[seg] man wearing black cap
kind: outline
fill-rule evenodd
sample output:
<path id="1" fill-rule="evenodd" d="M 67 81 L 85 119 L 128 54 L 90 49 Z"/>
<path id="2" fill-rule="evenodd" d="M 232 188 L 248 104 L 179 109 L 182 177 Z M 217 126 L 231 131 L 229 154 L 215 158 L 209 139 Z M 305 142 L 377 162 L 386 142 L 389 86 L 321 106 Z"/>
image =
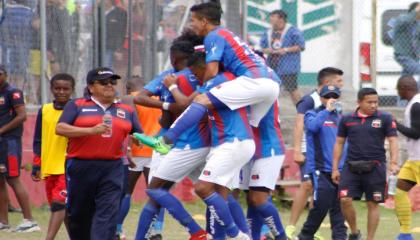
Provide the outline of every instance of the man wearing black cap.
<path id="1" fill-rule="evenodd" d="M 121 158 L 123 157 L 123 143 L 128 134 L 141 131 L 138 121 L 133 108 L 117 101 L 116 96 L 116 89 L 117 79 L 121 78 L 108 68 L 97 68 L 90 71 L 87 76 L 87 87 L 90 95 L 68 102 L 65 107 L 56 128 L 56 133 L 69 138 L 66 160 L 67 198 L 67 203 L 69 235 L 71 239 L 113 239 L 116 230 L 117 218 L 123 182 L 123 167 Z"/>
<path id="2" fill-rule="evenodd" d="M 334 147 L 332 180 L 339 185 L 339 196 L 341 200 L 341 208 L 344 216 L 349 225 L 351 232 L 349 236 L 349 240 L 357 240 L 362 239 L 360 231 L 357 227 L 356 219 L 356 213 L 353 207 L 353 200 L 360 200 L 364 194 L 367 202 L 368 213 L 367 236 L 366 240 L 371 240 L 375 239 L 375 234 L 380 218 L 380 214 L 379 203 L 383 203 L 386 199 L 386 195 L 385 191 L 386 187 L 386 151 L 384 147 L 385 139 L 389 142 L 390 157 L 389 172 L 398 172 L 398 142 L 396 124 L 391 115 L 387 113 L 378 110 L 378 95 L 375 89 L 371 88 L 361 88 L 358 93 L 358 108 L 352 113 L 344 115 L 340 121 L 338 128 L 337 139 Z M 341 173 L 338 167 L 343 152 L 343 148 L 346 140 L 348 144 L 347 156 Z"/>
<path id="3" fill-rule="evenodd" d="M 320 94 L 322 105 L 316 109 L 306 112 L 304 119 L 306 134 L 307 151 L 306 154 L 306 167 L 305 172 L 311 179 L 314 191 L 314 206 L 310 211 L 306 221 L 298 237 L 299 240 L 313 239 L 321 224 L 329 212 L 332 231 L 332 235 L 331 239 L 340 240 L 345 240 L 347 236 L 346 232 L 347 228 L 344 224 L 344 218 L 341 211 L 339 200 L 337 196 L 338 188 L 337 184 L 333 183 L 331 178 L 333 155 L 333 147 L 336 140 L 337 128 L 340 118 L 340 111 L 337 100 L 340 96 L 340 91 L 338 87 L 331 85 L 327 85 L 321 88 Z"/>
<path id="4" fill-rule="evenodd" d="M 0 230 L 10 230 L 7 213 L 8 207 L 8 200 L 6 183 L 12 188 L 22 209 L 24 219 L 22 223 L 13 230 L 17 232 L 24 232 L 39 231 L 40 229 L 38 225 L 33 219 L 31 212 L 28 194 L 25 189 L 20 180 L 20 172 L 22 152 L 22 142 L 23 124 L 26 119 L 25 105 L 22 91 L 12 86 L 7 83 L 7 73 L 5 67 L 1 65 L 0 68 Z"/>

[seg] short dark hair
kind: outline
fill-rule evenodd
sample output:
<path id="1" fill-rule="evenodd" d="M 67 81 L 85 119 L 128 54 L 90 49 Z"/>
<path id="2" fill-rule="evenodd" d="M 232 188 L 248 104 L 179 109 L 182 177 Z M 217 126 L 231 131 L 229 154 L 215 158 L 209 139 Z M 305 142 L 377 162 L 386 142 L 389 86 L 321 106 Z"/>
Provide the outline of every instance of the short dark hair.
<path id="1" fill-rule="evenodd" d="M 205 52 L 195 52 L 189 59 L 187 65 L 189 66 L 187 67 L 198 66 L 205 66 L 206 64 L 206 57 Z"/>
<path id="2" fill-rule="evenodd" d="M 286 12 L 282 10 L 275 10 L 271 12 L 270 15 L 271 16 L 276 15 L 280 18 L 285 19 L 283 20 L 287 21 L 288 16 Z"/>
<path id="3" fill-rule="evenodd" d="M 69 74 L 65 73 L 57 73 L 59 74 L 55 74 L 50 80 L 50 87 L 52 87 L 54 83 L 55 82 L 59 80 L 69 81 L 70 82 L 73 89 L 75 88 L 75 80 L 73 76 Z"/>
<path id="4" fill-rule="evenodd" d="M 408 10 L 410 12 L 414 11 L 416 8 L 419 3 L 420 5 L 420 2 L 414 2 L 410 4 Z"/>
<path id="5" fill-rule="evenodd" d="M 333 75 L 339 75 L 341 76 L 345 73 L 340 69 L 332 67 L 327 67 L 322 69 L 318 72 L 317 80 L 318 82 L 318 86 L 321 86 L 323 84 L 323 80 L 327 77 Z"/>
<path id="6" fill-rule="evenodd" d="M 216 25 L 220 25 L 221 21 L 221 17 L 223 12 L 220 3 L 212 2 L 208 2 L 204 3 L 198 4 L 192 6 L 190 9 L 191 12 L 195 12 L 197 14 L 202 18 L 203 18 L 207 19 L 210 23 Z"/>
<path id="7" fill-rule="evenodd" d="M 175 38 L 173 42 L 182 41 L 189 41 L 193 46 L 202 45 L 204 44 L 204 37 L 198 36 L 193 30 L 189 28 L 185 28 L 182 32 L 181 35 L 176 38 Z"/>
<path id="8" fill-rule="evenodd" d="M 181 57 L 184 57 L 189 58 L 194 52 L 194 46 L 191 42 L 182 40 L 178 41 L 173 42 L 170 48 L 170 53 L 173 54 L 180 54 Z"/>
<path id="9" fill-rule="evenodd" d="M 373 88 L 361 88 L 358 92 L 357 97 L 359 101 L 363 100 L 365 96 L 372 95 L 378 95 L 377 91 Z"/>

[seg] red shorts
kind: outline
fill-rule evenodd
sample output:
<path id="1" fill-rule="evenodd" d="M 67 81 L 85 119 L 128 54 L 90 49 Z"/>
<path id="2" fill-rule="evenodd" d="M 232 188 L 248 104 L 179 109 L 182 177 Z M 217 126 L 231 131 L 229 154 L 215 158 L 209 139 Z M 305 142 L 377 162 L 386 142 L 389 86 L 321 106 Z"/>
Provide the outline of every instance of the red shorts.
<path id="1" fill-rule="evenodd" d="M 50 206 L 52 202 L 55 202 L 65 204 L 67 196 L 65 174 L 60 174 L 62 175 L 51 175 L 45 178 L 45 185 L 47 198 Z"/>

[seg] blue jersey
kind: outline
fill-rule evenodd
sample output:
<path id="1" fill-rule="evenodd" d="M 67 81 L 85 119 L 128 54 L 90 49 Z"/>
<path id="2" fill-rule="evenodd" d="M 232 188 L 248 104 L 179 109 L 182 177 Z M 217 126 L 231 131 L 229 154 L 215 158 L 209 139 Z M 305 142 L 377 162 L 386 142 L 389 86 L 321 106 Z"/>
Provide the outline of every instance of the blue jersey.
<path id="1" fill-rule="evenodd" d="M 268 67 L 263 59 L 252 51 L 249 46 L 231 32 L 222 27 L 217 27 L 208 34 L 204 39 L 204 43 L 206 54 L 206 63 L 217 61 L 223 64 L 225 70 L 230 72 L 236 76 L 246 76 L 252 78 L 270 78 Z"/>
<path id="2" fill-rule="evenodd" d="M 212 146 L 217 146 L 222 144 L 226 142 L 233 142 L 235 138 L 239 140 L 252 139 L 253 137 L 252 130 L 249 124 L 248 114 L 246 108 L 240 108 L 236 110 L 232 111 L 227 107 L 224 108 L 208 110 L 209 120 L 209 125 L 211 136 Z M 225 73 L 220 73 L 215 77 L 207 81 L 202 88 L 198 91 L 202 93 L 208 91 L 214 87 L 218 86 L 224 82 L 235 79 L 234 75 L 228 72 L 223 72 Z"/>
<path id="3" fill-rule="evenodd" d="M 175 73 L 175 69 L 169 69 L 162 72 L 153 79 L 145 86 L 144 85 L 144 89 L 150 92 L 155 96 L 159 96 L 160 100 L 164 102 L 174 102 L 174 100 L 172 96 L 169 91 L 161 91 L 166 87 L 163 85 L 163 81 L 166 76 L 170 74 Z"/>
<path id="4" fill-rule="evenodd" d="M 258 159 L 263 158 L 280 155 L 284 155 L 285 151 L 285 148 L 281 131 L 280 127 L 279 114 L 279 110 L 277 100 L 273 105 L 268 112 L 260 122 L 258 128 L 253 128 L 254 138 L 256 145 L 256 150 L 254 155 L 254 159 Z"/>
<path id="5" fill-rule="evenodd" d="M 183 133 L 174 144 L 174 148 L 183 149 L 187 147 L 190 149 L 195 149 L 210 146 L 210 135 L 208 127 L 207 121 L 202 121 L 194 125 Z M 199 89 L 199 82 L 190 70 L 189 67 L 185 69 L 180 71 L 174 74 L 177 76 L 177 84 L 179 89 L 184 95 L 189 96 Z M 173 99 L 171 92 L 164 86 L 161 91 L 163 95 L 169 94 Z"/>

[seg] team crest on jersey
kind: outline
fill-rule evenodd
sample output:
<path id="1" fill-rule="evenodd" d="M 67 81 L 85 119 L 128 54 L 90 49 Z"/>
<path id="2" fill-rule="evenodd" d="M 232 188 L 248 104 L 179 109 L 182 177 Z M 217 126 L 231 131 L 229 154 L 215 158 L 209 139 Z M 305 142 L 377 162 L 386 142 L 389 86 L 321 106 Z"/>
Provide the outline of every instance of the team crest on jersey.
<path id="1" fill-rule="evenodd" d="M 257 174 L 253 175 L 251 177 L 252 180 L 258 180 L 259 179 L 259 175 Z"/>
<path id="2" fill-rule="evenodd" d="M 340 197 L 347 197 L 348 195 L 348 189 L 342 189 L 339 194 Z"/>
<path id="3" fill-rule="evenodd" d="M 124 110 L 119 108 L 118 110 L 117 108 L 117 117 L 125 119 L 126 114 Z"/>
<path id="4" fill-rule="evenodd" d="M 20 99 L 21 98 L 21 94 L 19 92 L 15 92 L 14 94 L 13 92 L 12 98 L 16 100 L 16 99 Z"/>
<path id="5" fill-rule="evenodd" d="M 382 199 L 382 193 L 380 192 L 374 192 L 373 195 L 373 200 L 378 202 L 379 201 L 383 200 Z"/>
<path id="6" fill-rule="evenodd" d="M 372 122 L 371 126 L 374 128 L 381 128 L 381 123 L 382 123 L 381 119 L 374 119 Z"/>
<path id="7" fill-rule="evenodd" d="M 6 104 L 5 103 L 5 99 L 2 95 L 0 98 L 0 105 Z"/>
<path id="8" fill-rule="evenodd" d="M 203 173 L 204 176 L 210 176 L 211 174 L 212 173 L 208 170 L 204 170 Z"/>

